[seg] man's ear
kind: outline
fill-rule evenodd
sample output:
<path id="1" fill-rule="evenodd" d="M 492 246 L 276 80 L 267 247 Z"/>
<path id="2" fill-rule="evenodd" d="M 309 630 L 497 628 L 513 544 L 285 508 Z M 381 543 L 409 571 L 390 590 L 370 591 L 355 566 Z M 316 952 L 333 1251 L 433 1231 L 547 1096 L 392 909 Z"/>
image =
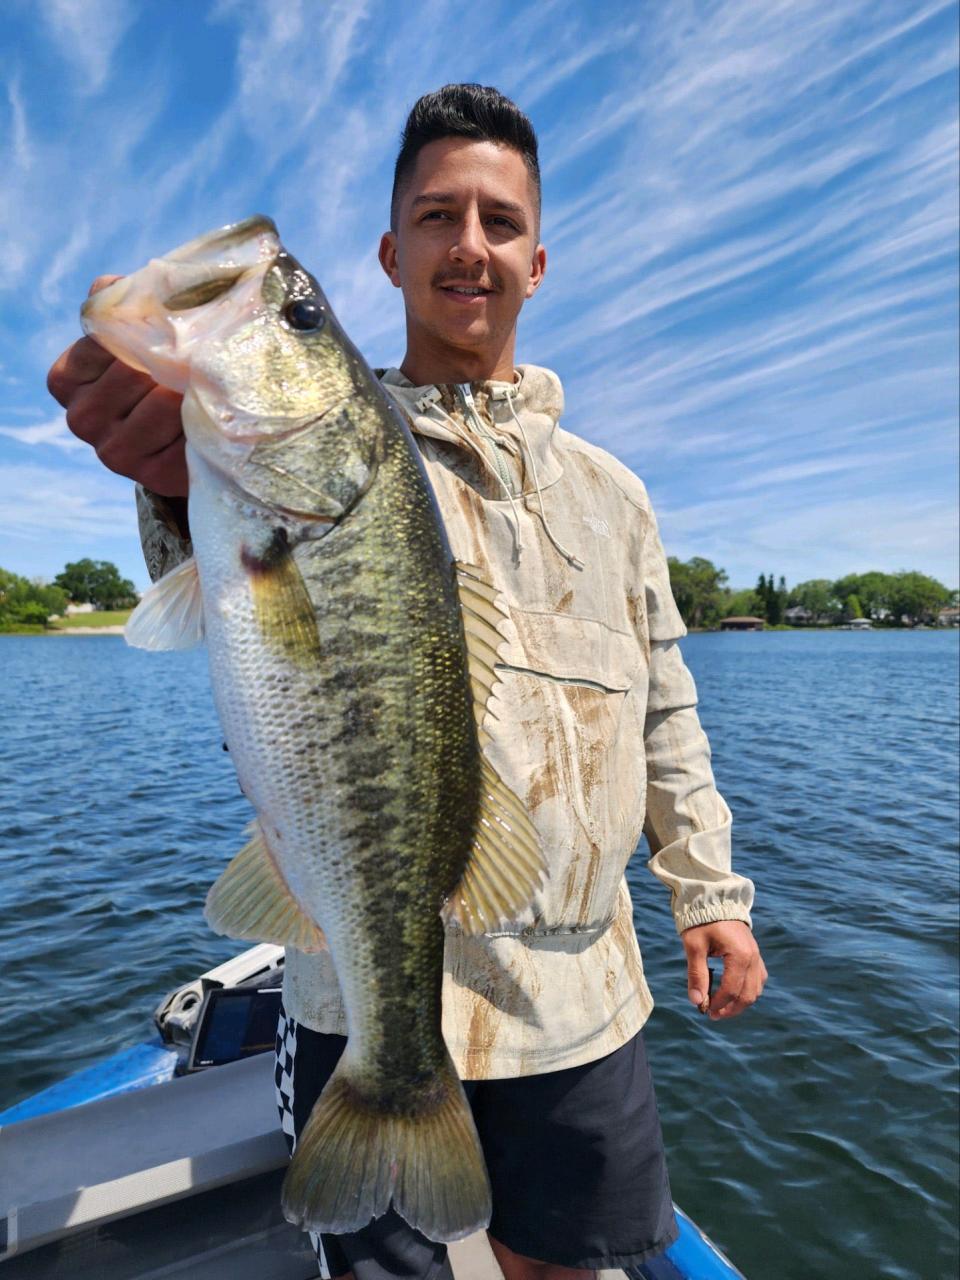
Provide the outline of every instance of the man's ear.
<path id="1" fill-rule="evenodd" d="M 385 273 L 389 278 L 394 287 L 401 288 L 401 282 L 398 268 L 397 241 L 395 232 L 389 231 L 382 234 L 378 252 L 379 261 Z"/>
<path id="2" fill-rule="evenodd" d="M 538 243 L 531 259 L 530 273 L 525 292 L 525 298 L 529 299 L 541 284 L 546 270 L 547 258 L 545 247 Z"/>

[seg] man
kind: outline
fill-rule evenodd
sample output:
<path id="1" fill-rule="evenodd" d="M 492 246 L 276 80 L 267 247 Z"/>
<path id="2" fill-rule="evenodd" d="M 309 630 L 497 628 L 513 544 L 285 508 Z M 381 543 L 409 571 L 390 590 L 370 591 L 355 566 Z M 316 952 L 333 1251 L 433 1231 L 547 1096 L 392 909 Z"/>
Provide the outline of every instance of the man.
<path id="1" fill-rule="evenodd" d="M 707 744 L 695 713 L 696 692 L 675 643 L 683 634 L 649 500 L 639 480 L 607 454 L 558 427 L 563 391 L 552 372 L 514 363 L 517 317 L 544 277 L 547 254 L 539 240 L 540 184 L 535 133 L 526 117 L 495 89 L 454 84 L 419 100 L 408 119 L 396 165 L 390 229 L 381 240 L 379 261 L 405 300 L 407 348 L 400 368 L 381 372 L 382 382 L 407 414 L 432 482 L 455 557 L 482 566 L 508 602 L 514 630 L 502 650 L 489 754 L 500 775 L 525 803 L 546 849 L 550 880 L 522 922 L 475 939 L 448 932 L 444 984 L 444 1033 L 474 1110 L 495 1194 L 489 1241 L 507 1280 L 575 1280 L 603 1267 L 631 1267 L 666 1248 L 676 1236 L 656 1106 L 640 1030 L 653 1006 L 642 970 L 623 870 L 644 829 L 652 849 L 651 870 L 671 888 L 674 914 L 687 955 L 689 1000 L 718 1020 L 735 1016 L 759 997 L 767 974 L 748 925 L 753 885 L 730 870 L 730 814 L 713 784 Z M 177 399 L 84 339 L 66 351 L 50 372 L 50 384 L 76 434 L 95 446 L 104 464 L 136 480 L 145 550 L 152 577 L 170 568 L 190 551 L 184 500 L 188 490 Z M 285 1131 L 293 1143 L 343 1048 L 345 1024 L 330 958 L 288 951 L 277 1075 Z M 321 1260 L 332 1275 L 369 1279 L 450 1274 L 445 1248 L 412 1231 L 393 1211 L 352 1236 L 321 1237 Z M 723 956 L 723 980 L 711 999 L 706 956 Z"/>

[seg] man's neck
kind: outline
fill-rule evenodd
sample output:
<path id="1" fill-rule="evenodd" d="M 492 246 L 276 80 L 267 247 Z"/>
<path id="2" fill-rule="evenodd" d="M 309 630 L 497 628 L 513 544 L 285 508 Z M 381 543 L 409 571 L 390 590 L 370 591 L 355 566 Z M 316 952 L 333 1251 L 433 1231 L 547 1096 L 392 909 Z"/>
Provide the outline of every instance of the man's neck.
<path id="1" fill-rule="evenodd" d="M 438 350 L 411 344 L 408 337 L 407 351 L 400 366 L 400 372 L 415 386 L 420 386 L 450 383 L 474 383 L 486 381 L 515 382 L 514 345 L 511 340 L 502 351 L 477 353 L 447 348 Z"/>

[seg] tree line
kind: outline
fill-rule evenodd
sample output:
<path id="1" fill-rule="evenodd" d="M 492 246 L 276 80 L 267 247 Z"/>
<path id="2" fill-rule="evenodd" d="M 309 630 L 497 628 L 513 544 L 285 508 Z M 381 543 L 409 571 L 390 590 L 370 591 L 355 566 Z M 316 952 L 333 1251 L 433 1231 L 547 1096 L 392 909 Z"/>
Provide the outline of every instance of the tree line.
<path id="1" fill-rule="evenodd" d="M 759 576 L 755 587 L 733 590 L 727 584 L 727 573 L 705 558 L 696 557 L 684 562 L 669 556 L 668 561 L 672 591 L 682 618 L 688 627 L 716 627 L 724 618 L 740 616 L 758 617 L 773 626 L 785 624 L 787 610 L 798 607 L 807 611 L 806 625 L 833 625 L 865 617 L 883 625 L 900 626 L 934 622 L 941 608 L 957 602 L 957 594 L 932 577 L 915 571 L 902 571 L 891 574 L 874 571 L 861 574 L 849 574 L 837 580 L 812 579 L 789 588 L 782 574 L 775 583 L 773 574 Z"/>
<path id="2" fill-rule="evenodd" d="M 66 565 L 50 584 L 40 579 L 27 579 L 0 567 L 0 631 L 15 631 L 26 627 L 45 626 L 52 617 L 62 615 L 68 604 L 92 603 L 96 609 L 112 610 L 134 607 L 138 598 L 134 584 L 121 576 L 116 566 L 108 561 L 84 559 Z"/>

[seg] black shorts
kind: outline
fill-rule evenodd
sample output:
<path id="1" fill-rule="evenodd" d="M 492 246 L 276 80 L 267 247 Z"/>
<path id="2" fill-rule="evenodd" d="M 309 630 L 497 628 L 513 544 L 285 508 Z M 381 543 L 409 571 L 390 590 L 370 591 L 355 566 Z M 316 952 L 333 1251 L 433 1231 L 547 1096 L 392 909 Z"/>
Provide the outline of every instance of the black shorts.
<path id="1" fill-rule="evenodd" d="M 484 1153 L 492 1187 L 493 1211 L 489 1233 L 519 1255 L 568 1267 L 598 1269 L 634 1266 L 666 1249 L 677 1237 L 655 1094 L 640 1032 L 632 1040 L 607 1056 L 580 1066 L 532 1076 L 464 1082 Z M 392 1211 L 351 1235 L 312 1235 L 323 1275 L 337 1277 L 352 1269 L 357 1279 L 453 1280 L 445 1246 L 428 1240 Z M 282 1127 L 292 1150 L 345 1045 L 345 1037 L 314 1032 L 287 1018 L 282 1009 L 277 1040 L 276 1086 Z"/>

